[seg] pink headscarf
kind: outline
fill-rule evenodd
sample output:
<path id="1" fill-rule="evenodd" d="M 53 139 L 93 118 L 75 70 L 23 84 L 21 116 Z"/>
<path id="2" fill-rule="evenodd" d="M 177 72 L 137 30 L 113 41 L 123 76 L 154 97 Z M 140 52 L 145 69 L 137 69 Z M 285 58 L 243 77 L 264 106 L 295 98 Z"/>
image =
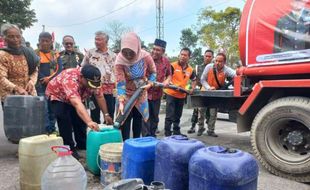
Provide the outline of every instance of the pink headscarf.
<path id="1" fill-rule="evenodd" d="M 115 62 L 116 66 L 118 64 L 129 66 L 133 65 L 135 63 L 140 60 L 149 55 L 149 53 L 142 49 L 141 48 L 141 44 L 140 39 L 137 34 L 133 32 L 129 32 L 124 35 L 121 40 L 121 50 L 119 54 L 118 54 Z M 122 54 L 122 50 L 125 48 L 127 48 L 135 52 L 135 56 L 136 55 L 134 59 L 130 61 L 125 58 Z"/>

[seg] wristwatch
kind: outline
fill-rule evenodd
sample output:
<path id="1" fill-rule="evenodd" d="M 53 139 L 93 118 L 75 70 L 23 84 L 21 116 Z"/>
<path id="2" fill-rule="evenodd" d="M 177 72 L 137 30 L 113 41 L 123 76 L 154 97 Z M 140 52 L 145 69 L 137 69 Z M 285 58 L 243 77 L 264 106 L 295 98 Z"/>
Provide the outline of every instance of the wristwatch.
<path id="1" fill-rule="evenodd" d="M 104 116 L 109 116 L 109 113 L 105 113 Z"/>

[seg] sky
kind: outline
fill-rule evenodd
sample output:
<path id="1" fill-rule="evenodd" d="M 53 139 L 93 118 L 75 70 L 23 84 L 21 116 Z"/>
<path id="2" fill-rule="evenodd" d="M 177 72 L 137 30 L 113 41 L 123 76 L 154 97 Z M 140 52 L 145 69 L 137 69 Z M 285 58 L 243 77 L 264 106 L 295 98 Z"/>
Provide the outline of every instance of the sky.
<path id="1" fill-rule="evenodd" d="M 58 0 L 33 0 L 30 8 L 35 10 L 38 21 L 31 27 L 26 29 L 23 34 L 26 40 L 35 48 L 38 41 L 38 36 L 43 29 L 42 25 L 45 25 L 45 31 L 54 32 L 56 41 L 61 43 L 63 35 L 72 35 L 81 51 L 90 49 L 95 47 L 94 42 L 95 32 L 101 30 L 105 31 L 108 27 L 108 23 L 116 21 L 122 23 L 123 26 L 130 28 L 139 35 L 146 44 L 153 43 L 156 37 L 156 7 L 155 0 L 66 0 L 62 1 Z M 178 55 L 180 49 L 179 44 L 182 30 L 186 28 L 194 28 L 198 20 L 198 16 L 202 9 L 210 6 L 216 10 L 221 10 L 227 8 L 228 6 L 235 7 L 242 9 L 246 0 L 190 0 L 163 0 L 164 18 L 164 39 L 167 43 L 166 53 L 170 56 L 174 56 Z"/>

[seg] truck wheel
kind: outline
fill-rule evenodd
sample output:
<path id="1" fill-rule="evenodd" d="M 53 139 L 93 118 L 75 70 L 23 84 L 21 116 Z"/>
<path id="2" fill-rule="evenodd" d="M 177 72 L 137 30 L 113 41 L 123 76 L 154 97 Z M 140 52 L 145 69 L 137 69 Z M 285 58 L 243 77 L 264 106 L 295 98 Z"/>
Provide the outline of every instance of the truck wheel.
<path id="1" fill-rule="evenodd" d="M 310 99 L 302 97 L 284 97 L 286 98 L 281 98 L 267 104 L 256 116 L 253 122 L 251 132 L 251 142 L 255 155 L 261 163 L 267 170 L 276 175 L 301 182 L 310 182 Z"/>

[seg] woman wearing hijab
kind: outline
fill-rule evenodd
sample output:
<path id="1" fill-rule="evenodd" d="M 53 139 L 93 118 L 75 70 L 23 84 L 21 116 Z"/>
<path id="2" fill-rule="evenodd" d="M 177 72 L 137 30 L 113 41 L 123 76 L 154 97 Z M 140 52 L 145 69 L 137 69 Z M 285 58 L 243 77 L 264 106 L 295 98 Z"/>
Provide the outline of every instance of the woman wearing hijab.
<path id="1" fill-rule="evenodd" d="M 118 114 L 123 114 L 124 106 L 128 100 L 138 88 L 146 84 L 142 93 L 136 101 L 130 113 L 122 126 L 121 125 L 123 139 L 124 141 L 130 137 L 130 127 L 132 117 L 133 119 L 133 138 L 137 138 L 140 137 L 142 125 L 142 118 L 147 122 L 149 115 L 148 109 L 147 94 L 147 89 L 151 87 L 156 80 L 156 69 L 155 64 L 150 54 L 144 50 L 141 49 L 141 43 L 139 37 L 135 33 L 131 32 L 124 35 L 121 40 L 121 51 L 118 55 L 116 59 L 115 66 L 115 72 L 117 84 L 117 98 L 119 107 Z"/>
<path id="2" fill-rule="evenodd" d="M 4 24 L 1 28 L 1 34 L 3 34 L 7 47 L 0 50 L 0 95 L 2 104 L 7 95 L 15 94 L 24 95 L 36 95 L 35 85 L 37 80 L 38 70 L 37 66 L 39 62 L 39 58 L 36 56 L 34 51 L 28 48 L 21 46 L 22 38 L 20 29 L 16 25 L 10 24 Z"/>

